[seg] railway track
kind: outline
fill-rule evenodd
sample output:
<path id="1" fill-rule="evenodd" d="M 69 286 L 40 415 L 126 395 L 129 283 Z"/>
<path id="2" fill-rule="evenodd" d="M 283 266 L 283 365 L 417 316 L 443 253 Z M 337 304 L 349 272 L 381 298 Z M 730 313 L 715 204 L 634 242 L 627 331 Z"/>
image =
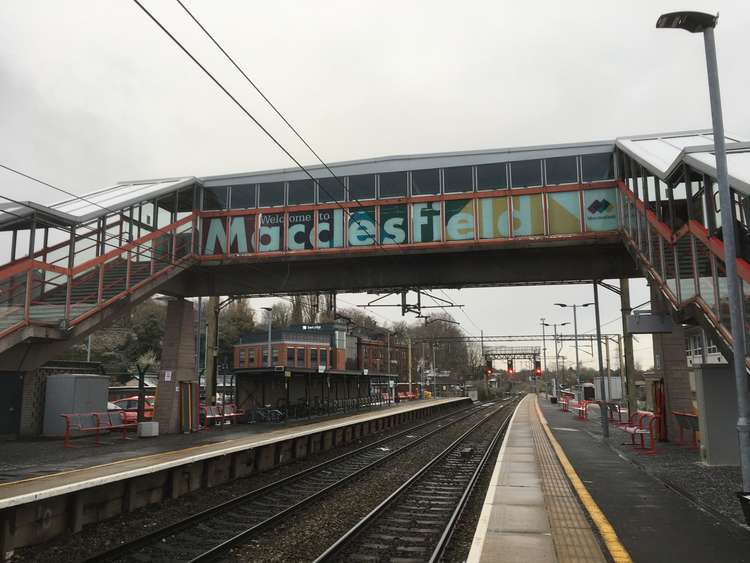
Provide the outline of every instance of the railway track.
<path id="1" fill-rule="evenodd" d="M 342 561 L 419 563 L 440 561 L 449 543 L 473 489 L 494 448 L 502 438 L 511 417 L 501 409 L 497 409 L 475 424 L 409 479 L 319 556 L 314 563 L 328 563 Z M 499 416 L 504 417 L 499 427 L 488 423 Z"/>
<path id="2" fill-rule="evenodd" d="M 164 562 L 187 561 L 210 561 L 220 557 L 232 547 L 247 541 L 269 525 L 289 516 L 327 493 L 391 458 L 462 421 L 477 416 L 484 418 L 483 413 L 489 409 L 496 410 L 492 405 L 476 405 L 437 418 L 387 437 L 225 502 L 107 551 L 86 559 L 86 563 L 132 561 Z"/>

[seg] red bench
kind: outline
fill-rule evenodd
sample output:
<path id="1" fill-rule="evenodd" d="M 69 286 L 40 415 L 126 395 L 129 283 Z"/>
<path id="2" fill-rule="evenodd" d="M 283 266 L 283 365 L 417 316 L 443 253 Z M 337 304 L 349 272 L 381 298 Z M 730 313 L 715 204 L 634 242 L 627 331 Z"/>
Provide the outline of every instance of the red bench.
<path id="1" fill-rule="evenodd" d="M 227 419 L 231 423 L 245 414 L 245 411 L 237 408 L 236 404 L 226 404 L 222 406 L 221 413 L 223 419 Z"/>
<path id="2" fill-rule="evenodd" d="M 569 406 L 570 400 L 565 398 L 561 398 L 560 400 L 559 398 L 559 402 L 561 409 L 562 412 L 569 412 Z"/>
<path id="3" fill-rule="evenodd" d="M 671 411 L 677 420 L 680 431 L 679 442 L 680 445 L 685 445 L 686 443 L 684 439 L 684 430 L 688 430 L 692 432 L 692 439 L 689 445 L 690 449 L 698 449 L 698 443 L 697 434 L 700 430 L 698 416 L 694 414 L 685 412 Z"/>
<path id="4" fill-rule="evenodd" d="M 620 428 L 631 436 L 631 443 L 623 445 L 630 445 L 637 449 L 642 449 L 641 455 L 654 455 L 657 453 L 656 448 L 656 439 L 660 431 L 659 423 L 659 417 L 653 413 L 648 411 L 637 411 L 629 417 L 628 425 L 622 425 Z M 650 447 L 646 449 L 645 439 L 647 435 L 650 440 Z M 636 436 L 640 437 L 640 445 L 636 444 Z"/>
<path id="5" fill-rule="evenodd" d="M 101 433 L 108 432 L 114 430 L 121 430 L 123 433 L 123 438 L 126 439 L 128 429 L 137 427 L 137 422 L 125 423 L 122 411 L 112 411 L 110 412 L 74 413 L 69 413 L 61 414 L 65 421 L 66 425 L 64 437 L 64 448 L 70 448 L 74 446 L 69 442 L 73 432 L 79 432 L 81 433 L 92 432 L 96 434 L 96 446 L 102 445 L 101 440 Z"/>
<path id="6" fill-rule="evenodd" d="M 221 411 L 219 407 L 214 405 L 203 405 L 200 407 L 203 420 L 203 424 L 207 429 L 210 425 L 210 423 L 216 424 L 223 425 L 224 420 L 224 416 Z"/>

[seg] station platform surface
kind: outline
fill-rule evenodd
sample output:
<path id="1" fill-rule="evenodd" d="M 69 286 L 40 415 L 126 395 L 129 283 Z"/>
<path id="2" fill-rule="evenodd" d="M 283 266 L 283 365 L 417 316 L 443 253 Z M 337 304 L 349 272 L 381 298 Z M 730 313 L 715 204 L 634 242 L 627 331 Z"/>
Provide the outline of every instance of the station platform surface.
<path id="1" fill-rule="evenodd" d="M 630 442 L 629 435 L 611 425 L 609 442 L 598 435 L 599 418 L 595 423 L 578 420 L 570 412 L 561 412 L 559 405 L 553 405 L 546 400 L 539 400 L 541 411 L 551 432 L 602 518 L 610 525 L 618 543 L 624 548 L 625 561 L 648 562 L 750 562 L 750 531 L 727 518 L 707 510 L 666 485 L 618 450 L 615 444 Z"/>
<path id="2" fill-rule="evenodd" d="M 337 416 L 291 422 L 279 425 L 227 425 L 222 429 L 215 427 L 199 433 L 127 440 L 121 440 L 114 435 L 107 438 L 108 445 L 96 447 L 90 438 L 72 441 L 77 447 L 65 449 L 61 440 L 3 443 L 0 461 L 0 509 L 96 486 L 103 483 L 142 475 L 214 457 L 375 419 L 467 399 L 461 397 L 417 401 L 366 409 Z"/>
<path id="3" fill-rule="evenodd" d="M 525 563 L 590 562 L 603 563 L 607 561 L 599 540 L 593 530 L 557 456 L 552 443 L 546 434 L 538 409 L 536 396 L 528 395 L 521 402 L 514 413 L 496 462 L 468 559 L 468 563 L 521 562 Z"/>

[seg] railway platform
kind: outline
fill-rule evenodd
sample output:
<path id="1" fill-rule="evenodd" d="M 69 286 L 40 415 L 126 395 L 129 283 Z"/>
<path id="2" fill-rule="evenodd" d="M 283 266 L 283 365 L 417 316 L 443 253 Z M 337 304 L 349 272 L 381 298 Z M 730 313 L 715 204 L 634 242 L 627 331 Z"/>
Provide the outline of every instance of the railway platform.
<path id="1" fill-rule="evenodd" d="M 685 562 L 750 562 L 750 531 L 728 519 L 706 510 L 644 471 L 595 433 L 588 432 L 585 424 L 554 406 L 529 394 L 519 405 L 510 424 L 496 463 L 468 560 L 472 563 L 496 561 L 560 563 L 613 561 L 617 563 L 678 561 Z M 612 429 L 610 440 L 623 440 L 625 435 Z"/>
<path id="2" fill-rule="evenodd" d="M 108 446 L 97 448 L 88 442 L 80 448 L 65 450 L 60 443 L 34 442 L 23 467 L 17 466 L 6 476 L 6 482 L 0 484 L 0 560 L 12 553 L 14 548 L 44 542 L 60 534 L 79 531 L 83 525 L 105 519 L 168 498 L 176 498 L 191 491 L 212 486 L 302 459 L 314 453 L 349 444 L 363 437 L 470 403 L 468 398 L 445 398 L 426 401 L 419 401 L 302 424 L 265 427 L 261 431 L 250 424 L 238 426 L 229 431 L 214 429 L 210 433 L 160 438 L 154 441 L 134 440 L 107 453 Z M 69 470 L 40 475 L 40 467 L 69 467 Z M 10 444 L 10 449 L 25 447 L 20 444 Z M 12 456 L 3 456 L 6 465 Z"/>

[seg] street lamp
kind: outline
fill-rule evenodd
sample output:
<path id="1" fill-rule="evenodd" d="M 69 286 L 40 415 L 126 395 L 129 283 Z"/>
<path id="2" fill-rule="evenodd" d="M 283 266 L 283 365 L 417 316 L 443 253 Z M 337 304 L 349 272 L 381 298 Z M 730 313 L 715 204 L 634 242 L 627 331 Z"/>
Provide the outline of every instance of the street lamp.
<path id="1" fill-rule="evenodd" d="M 549 323 L 541 322 L 542 326 L 553 327 L 554 332 L 555 352 L 555 364 L 556 378 L 555 385 L 559 384 L 559 379 L 560 375 L 559 370 L 559 352 L 558 341 L 557 328 L 558 326 L 562 327 L 570 324 L 569 322 L 559 323 Z"/>
<path id="2" fill-rule="evenodd" d="M 580 390 L 579 360 L 579 358 L 577 335 L 577 308 L 580 307 L 585 308 L 594 304 L 590 302 L 580 304 L 573 304 L 555 303 L 555 305 L 564 308 L 569 307 L 573 307 L 574 325 L 574 336 L 575 358 L 576 362 L 575 369 L 577 390 Z"/>
<path id="3" fill-rule="evenodd" d="M 267 367 L 271 368 L 272 364 L 272 307 L 263 307 L 261 308 L 267 312 L 267 328 L 268 332 L 267 343 Z"/>
<path id="4" fill-rule="evenodd" d="M 714 30 L 719 16 L 698 12 L 685 11 L 662 14 L 656 22 L 656 28 L 674 28 L 703 34 L 705 51 L 713 128 L 714 150 L 723 229 L 723 237 L 733 354 L 733 365 L 737 395 L 738 417 L 737 428 L 739 440 L 740 461 L 744 494 L 750 494 L 750 398 L 748 394 L 748 387 L 742 305 L 736 267 L 737 256 L 733 212 L 734 207 L 729 187 L 726 150 L 721 104 Z"/>

